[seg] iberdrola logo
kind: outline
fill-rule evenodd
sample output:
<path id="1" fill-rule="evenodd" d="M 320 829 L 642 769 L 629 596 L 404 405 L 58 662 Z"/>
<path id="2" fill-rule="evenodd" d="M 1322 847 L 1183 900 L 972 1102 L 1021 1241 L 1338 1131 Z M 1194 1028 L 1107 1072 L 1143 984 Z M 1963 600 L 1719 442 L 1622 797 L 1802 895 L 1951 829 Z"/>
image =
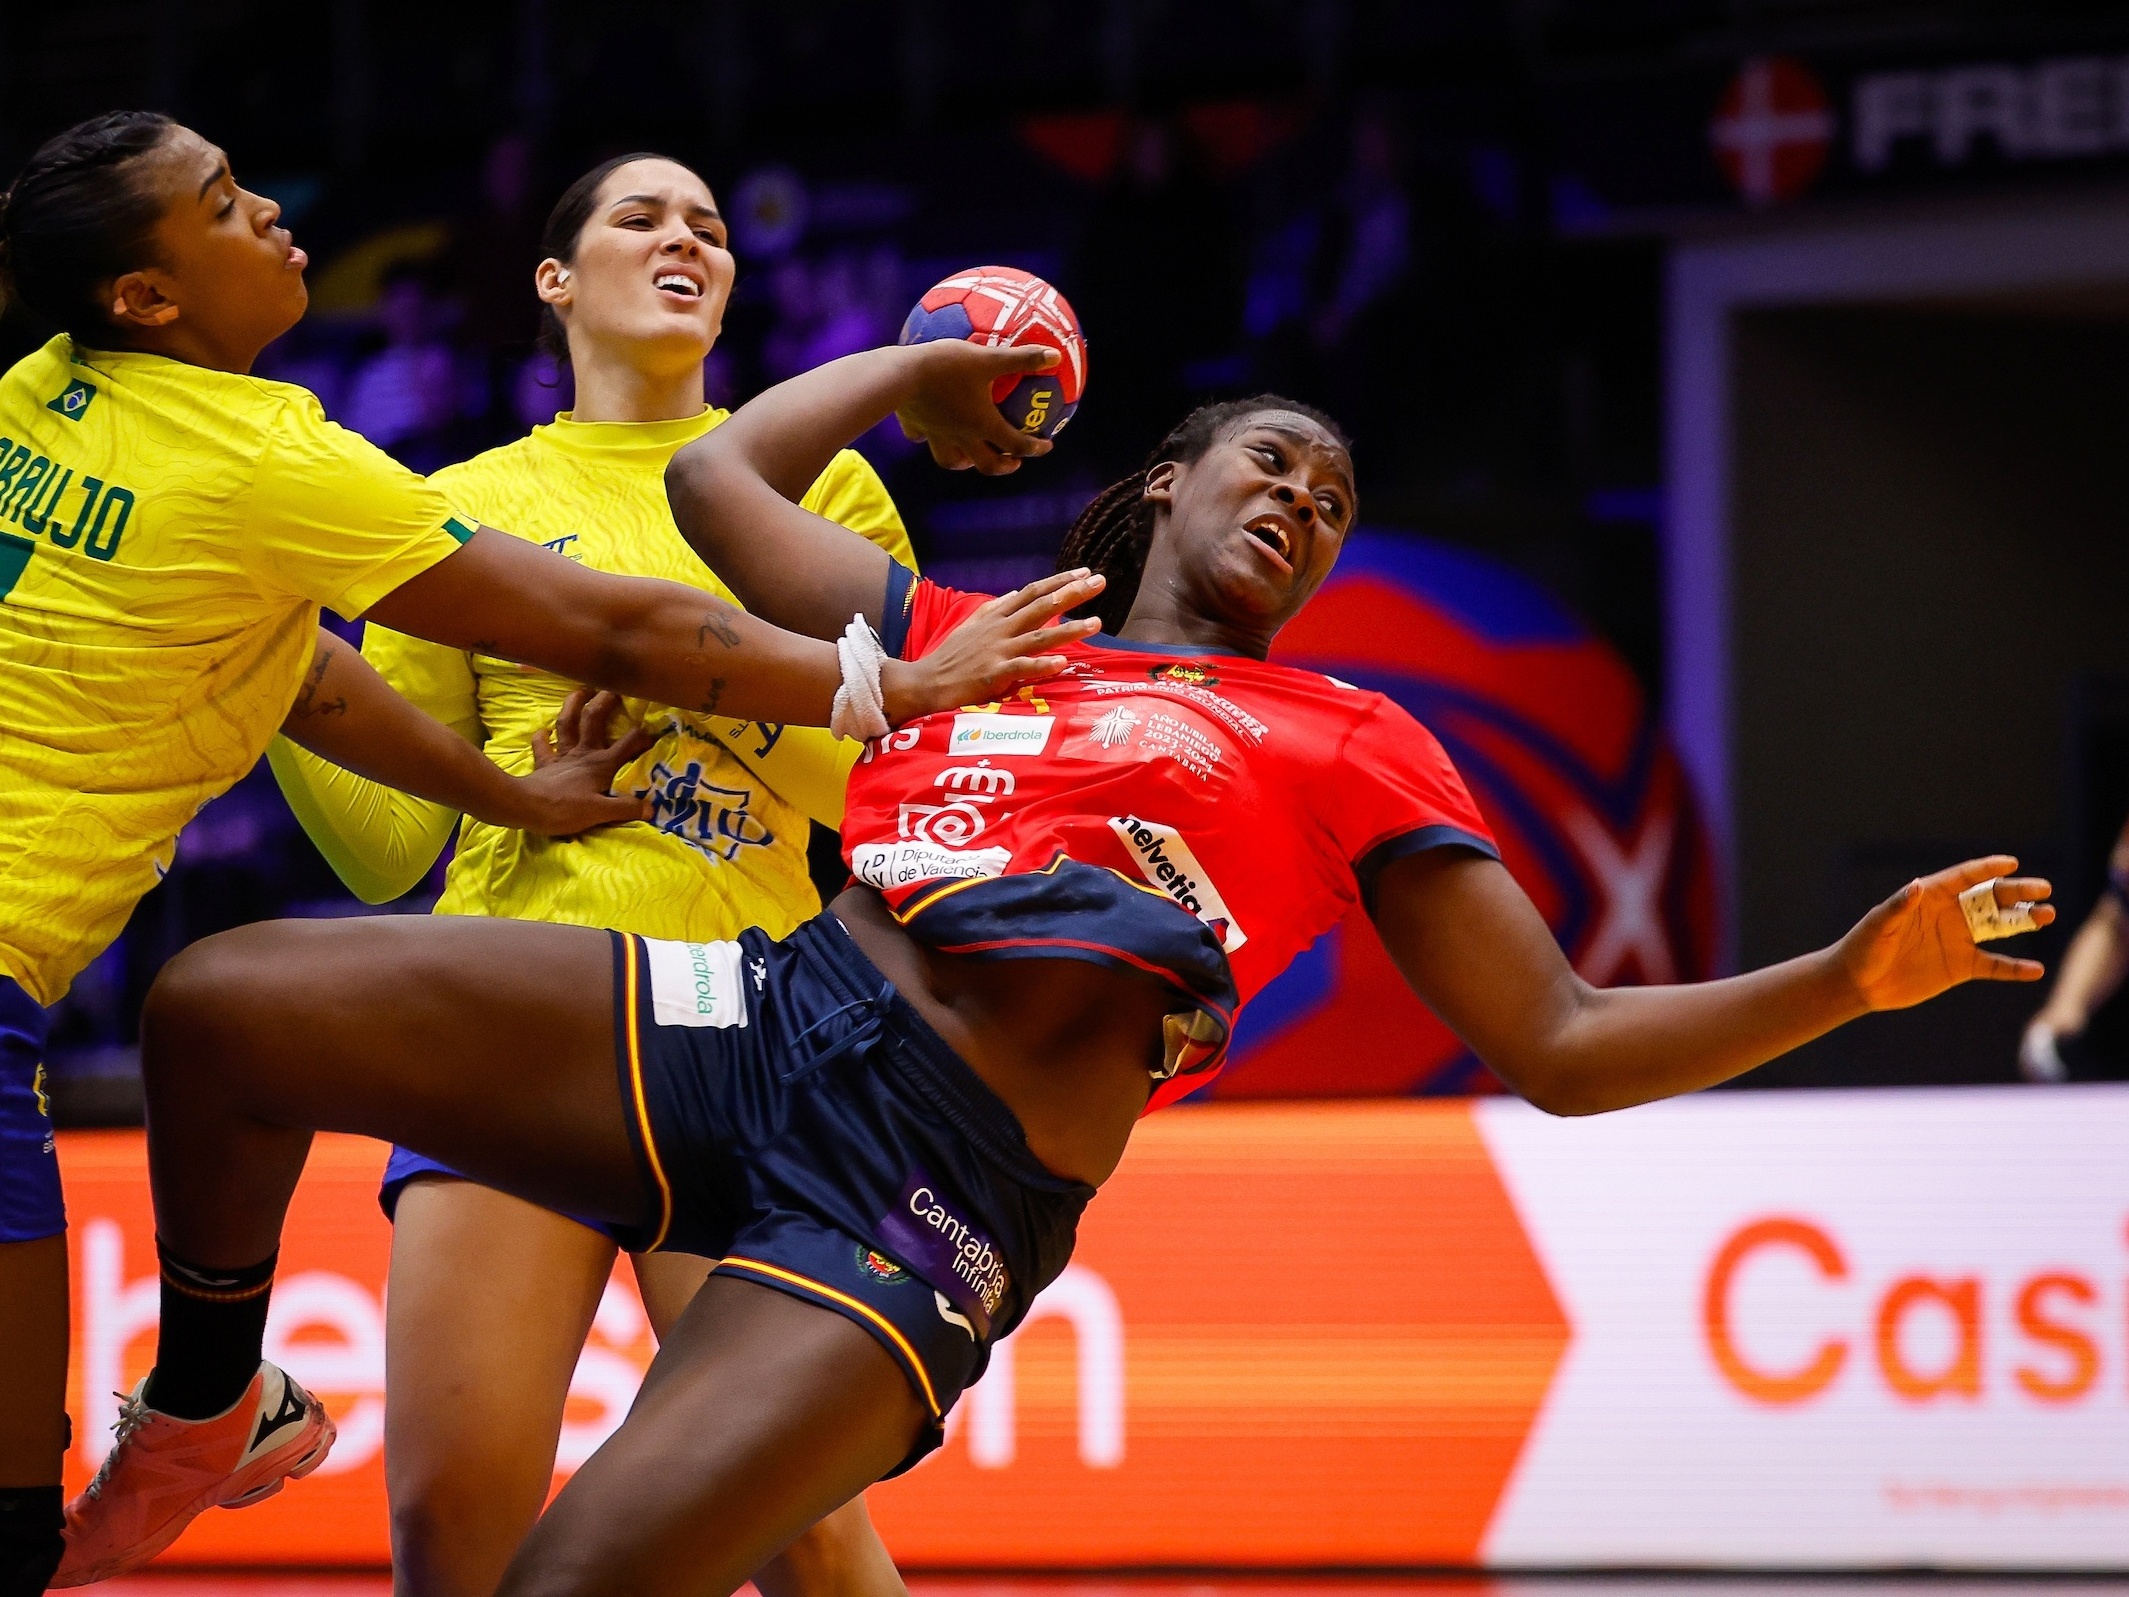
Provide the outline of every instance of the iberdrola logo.
<path id="1" fill-rule="evenodd" d="M 46 408 L 72 421 L 80 421 L 98 391 L 96 387 L 78 379 L 69 383 L 60 395 L 48 402 Z"/>

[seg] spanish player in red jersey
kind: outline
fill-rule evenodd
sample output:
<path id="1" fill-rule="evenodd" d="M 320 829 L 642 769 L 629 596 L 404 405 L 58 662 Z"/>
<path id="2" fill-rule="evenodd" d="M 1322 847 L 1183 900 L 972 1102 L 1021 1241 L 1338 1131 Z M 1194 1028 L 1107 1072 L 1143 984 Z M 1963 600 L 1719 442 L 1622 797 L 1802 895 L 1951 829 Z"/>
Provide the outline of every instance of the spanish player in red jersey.
<path id="1" fill-rule="evenodd" d="M 1602 992 L 1580 981 L 1507 871 L 1456 771 L 1424 728 L 1378 696 L 1265 660 L 1274 636 L 1328 575 L 1356 511 L 1351 458 L 1336 428 L 1303 407 L 1269 398 L 1197 413 L 1080 520 L 1065 555 L 1103 569 L 1115 635 L 1065 643 L 1066 674 L 1014 699 L 910 719 L 877 739 L 851 780 L 845 836 L 856 884 L 790 938 L 664 943 L 577 927 L 413 918 L 250 927 L 199 943 L 167 967 L 148 1004 L 144 1057 L 160 1234 L 188 1257 L 235 1272 L 270 1259 L 313 1127 L 392 1137 L 507 1191 L 597 1220 L 630 1246 L 678 1246 L 722 1261 L 672 1332 L 626 1422 L 559 1495 L 504 1578 L 502 1592 L 728 1592 L 807 1524 L 937 1445 L 945 1412 L 1070 1257 L 1078 1214 L 1121 1157 L 1136 1119 L 1218 1069 L 1238 1006 L 1357 898 L 1408 980 L 1514 1088 L 1554 1113 L 1596 1113 L 1713 1085 L 1872 1009 L 1909 1006 L 1968 979 L 2033 980 L 2040 967 L 1977 948 L 1958 896 L 2016 863 L 1978 860 L 1909 885 L 1831 947 L 1736 979 Z M 866 632 L 919 656 L 978 598 L 908 581 L 880 549 L 794 504 L 839 448 L 893 412 L 945 462 L 1008 471 L 1037 449 L 1002 421 L 987 394 L 1026 353 L 945 342 L 856 355 L 780 386 L 677 455 L 667 475 L 679 527 L 752 609 L 795 631 L 846 638 L 846 688 L 861 699 Z M 2045 898 L 2044 881 L 1999 881 L 2002 904 Z"/>

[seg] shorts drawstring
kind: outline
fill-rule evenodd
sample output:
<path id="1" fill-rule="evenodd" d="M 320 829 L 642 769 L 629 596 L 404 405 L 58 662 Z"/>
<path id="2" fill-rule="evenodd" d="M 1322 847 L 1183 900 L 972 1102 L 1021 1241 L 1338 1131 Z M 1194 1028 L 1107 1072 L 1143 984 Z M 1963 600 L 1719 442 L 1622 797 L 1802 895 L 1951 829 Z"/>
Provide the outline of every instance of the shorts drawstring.
<path id="1" fill-rule="evenodd" d="M 822 1027 L 854 1010 L 864 1011 L 863 1018 L 841 1037 L 824 1048 L 806 1057 L 778 1078 L 785 1084 L 793 1084 L 810 1076 L 832 1062 L 846 1056 L 861 1055 L 882 1039 L 895 992 L 892 982 L 884 982 L 874 996 L 850 1001 L 822 1015 L 797 1035 L 788 1046 L 794 1054 Z"/>

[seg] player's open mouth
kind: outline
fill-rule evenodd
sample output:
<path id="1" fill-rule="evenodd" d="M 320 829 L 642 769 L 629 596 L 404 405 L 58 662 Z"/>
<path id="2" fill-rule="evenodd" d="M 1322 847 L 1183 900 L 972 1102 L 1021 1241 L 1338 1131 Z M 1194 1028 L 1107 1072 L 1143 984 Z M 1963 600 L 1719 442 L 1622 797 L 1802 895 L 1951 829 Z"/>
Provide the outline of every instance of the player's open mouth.
<path id="1" fill-rule="evenodd" d="M 1245 524 L 1244 531 L 1278 558 L 1280 564 L 1290 572 L 1294 540 L 1291 532 L 1280 517 L 1264 514 Z"/>
<path id="2" fill-rule="evenodd" d="M 654 289 L 690 299 L 701 298 L 704 291 L 702 285 L 686 274 L 675 272 L 666 272 L 658 275 L 654 280 Z"/>

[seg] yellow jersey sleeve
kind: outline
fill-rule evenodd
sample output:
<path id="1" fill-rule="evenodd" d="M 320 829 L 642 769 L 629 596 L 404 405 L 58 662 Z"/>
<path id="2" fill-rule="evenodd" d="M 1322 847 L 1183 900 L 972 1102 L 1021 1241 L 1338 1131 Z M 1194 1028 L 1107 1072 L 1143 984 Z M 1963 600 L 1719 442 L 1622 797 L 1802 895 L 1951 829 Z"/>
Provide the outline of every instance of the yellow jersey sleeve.
<path id="1" fill-rule="evenodd" d="M 458 823 L 459 814 L 445 806 L 423 800 L 350 772 L 277 735 L 268 748 L 267 758 L 280 789 L 305 832 L 348 889 L 366 904 L 382 904 L 410 892 L 433 866 Z"/>
<path id="2" fill-rule="evenodd" d="M 365 626 L 361 653 L 395 691 L 434 718 L 477 744 L 483 741 L 478 682 L 471 658 L 464 652 L 372 623 Z"/>
<path id="3" fill-rule="evenodd" d="M 833 830 L 841 827 L 848 774 L 862 751 L 861 742 L 838 739 L 824 728 L 717 720 L 711 729 L 758 777 L 813 820 Z M 803 507 L 875 542 L 896 561 L 914 571 L 916 562 L 907 530 L 892 499 L 874 467 L 855 450 L 841 450 L 800 501 Z"/>
<path id="4" fill-rule="evenodd" d="M 384 903 L 412 890 L 438 858 L 460 820 L 456 811 L 364 778 L 278 737 L 268 749 L 269 764 L 298 822 L 345 885 L 366 903 Z M 477 746 L 482 740 L 477 684 L 470 659 L 462 652 L 371 624 L 365 629 L 363 656 L 400 695 Z"/>
<path id="5" fill-rule="evenodd" d="M 865 537 L 882 547 L 893 559 L 914 571 L 917 564 L 906 528 L 886 487 L 871 464 L 853 449 L 841 450 L 800 501 L 802 507 Z"/>
<path id="6" fill-rule="evenodd" d="M 242 547 L 246 567 L 263 588 L 319 603 L 343 616 L 356 617 L 383 596 L 452 553 L 472 536 L 474 523 L 456 515 L 438 490 L 363 438 L 327 420 L 315 399 L 306 394 L 289 401 L 273 430 L 257 472 Z"/>

